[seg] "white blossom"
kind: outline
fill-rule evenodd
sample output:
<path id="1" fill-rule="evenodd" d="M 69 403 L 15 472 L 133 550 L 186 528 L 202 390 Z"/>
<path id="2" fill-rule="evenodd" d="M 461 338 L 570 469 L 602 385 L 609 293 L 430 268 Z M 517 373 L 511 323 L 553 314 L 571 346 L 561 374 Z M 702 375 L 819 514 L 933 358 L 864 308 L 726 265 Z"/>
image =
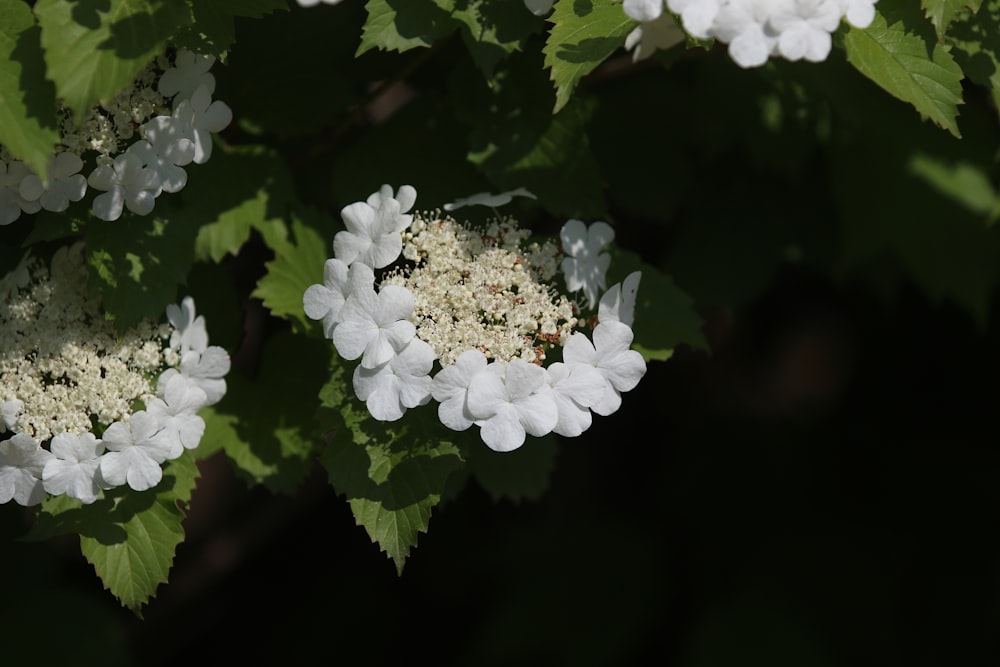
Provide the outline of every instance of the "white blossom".
<path id="1" fill-rule="evenodd" d="M 785 58 L 791 61 L 803 59 L 812 62 L 820 62 L 826 59 L 830 51 L 832 43 L 831 34 L 839 26 L 842 16 L 838 0 L 790 0 L 778 4 L 772 12 L 769 22 L 772 29 L 780 33 L 777 44 L 778 52 Z"/>
<path id="2" fill-rule="evenodd" d="M 101 458 L 99 467 L 102 478 L 109 486 L 120 486 L 127 483 L 132 490 L 143 491 L 158 485 L 162 478 L 161 462 L 179 457 L 183 450 L 182 446 L 168 438 L 156 437 L 162 428 L 156 417 L 144 411 L 139 411 L 132 414 L 128 422 L 115 422 L 106 429 L 103 435 L 104 444 L 108 450 Z"/>
<path id="3" fill-rule="evenodd" d="M 841 11 L 851 25 L 857 28 L 864 29 L 869 27 L 874 19 L 875 13 L 875 9 L 874 5 L 877 0 L 839 0 Z"/>
<path id="4" fill-rule="evenodd" d="M 178 108 L 189 105 L 191 134 L 189 136 L 195 147 L 193 161 L 197 164 L 203 164 L 210 158 L 212 150 L 212 133 L 219 133 L 228 126 L 232 120 L 233 115 L 229 106 L 220 100 L 211 100 L 211 94 L 206 85 L 202 84 L 194 92 L 189 100 L 182 100 Z M 180 114 L 186 118 L 187 112 Z"/>
<path id="5" fill-rule="evenodd" d="M 79 156 L 70 152 L 60 152 L 53 157 L 48 166 L 48 180 L 44 182 L 35 174 L 28 174 L 20 183 L 20 195 L 27 200 L 38 200 L 41 207 L 48 211 L 59 212 L 66 210 L 70 202 L 80 201 L 85 194 L 87 187 L 86 177 L 79 173 L 83 166 L 83 162 Z"/>
<path id="6" fill-rule="evenodd" d="M 145 167 L 155 172 L 160 182 L 162 191 L 170 193 L 175 193 L 183 189 L 187 182 L 187 173 L 182 167 L 178 166 L 171 160 L 157 153 L 151 144 L 145 140 L 141 140 L 134 143 L 127 149 L 126 153 L 137 155 Z"/>
<path id="7" fill-rule="evenodd" d="M 699 39 L 708 39 L 713 37 L 712 28 L 722 0 L 668 0 L 668 8 L 675 14 L 680 16 L 685 30 L 693 36 Z"/>
<path id="8" fill-rule="evenodd" d="M 598 321 L 616 320 L 631 327 L 633 321 L 638 287 L 641 277 L 641 271 L 636 271 L 629 274 L 621 283 L 617 283 L 610 288 L 601 299 L 598 309 Z"/>
<path id="9" fill-rule="evenodd" d="M 378 191 L 374 192 L 366 199 L 366 203 L 373 208 L 376 209 L 394 199 L 399 205 L 399 216 L 392 227 L 394 231 L 399 232 L 408 227 L 412 220 L 412 215 L 406 215 L 412 208 L 415 203 L 417 193 L 413 186 L 403 185 L 394 193 L 393 188 L 387 184 L 383 184 Z"/>
<path id="10" fill-rule="evenodd" d="M 178 49 L 173 66 L 164 71 L 157 84 L 157 89 L 163 96 L 170 97 L 177 96 L 175 100 L 190 98 L 199 87 L 204 86 L 210 96 L 215 90 L 215 78 L 209 71 L 215 61 L 215 57 L 202 55 L 183 49 Z"/>
<path id="11" fill-rule="evenodd" d="M 182 354 L 179 370 L 174 368 L 169 368 L 162 373 L 157 382 L 157 393 L 161 396 L 165 395 L 167 385 L 176 374 L 182 376 L 188 383 L 201 389 L 207 397 L 207 405 L 215 405 L 225 394 L 227 387 L 224 377 L 230 371 L 231 363 L 229 355 L 223 348 L 216 346 L 209 346 L 204 351 L 188 350 Z"/>
<path id="12" fill-rule="evenodd" d="M 41 205 L 38 201 L 25 198 L 21 193 L 21 187 L 23 180 L 30 174 L 23 162 L 15 161 L 8 163 L 0 158 L 0 226 L 10 224 L 19 218 L 22 212 L 29 213 L 34 213 L 41 209 Z"/>
<path id="13" fill-rule="evenodd" d="M 169 346 L 182 352 L 193 350 L 200 353 L 205 351 L 208 345 L 208 336 L 204 316 L 196 315 L 195 303 L 192 297 L 188 296 L 183 298 L 180 305 L 171 304 L 166 307 L 166 314 L 168 321 L 173 328 L 169 341 Z"/>
<path id="14" fill-rule="evenodd" d="M 597 368 L 584 364 L 570 365 L 557 361 L 546 368 L 547 381 L 552 390 L 558 412 L 558 420 L 552 432 L 568 437 L 576 437 L 588 429 L 592 422 L 590 407 L 600 401 L 605 391 L 604 381 Z"/>
<path id="15" fill-rule="evenodd" d="M 52 453 L 42 448 L 36 440 L 27 434 L 17 433 L 10 439 L 0 442 L 0 505 L 13 500 L 24 507 L 39 504 L 45 498 L 45 491 L 42 480 L 42 476 L 45 465 L 53 457 Z"/>
<path id="16" fill-rule="evenodd" d="M 555 0 L 524 0 L 524 3 L 528 10 L 536 16 L 543 16 L 549 13 L 552 9 Z"/>
<path id="17" fill-rule="evenodd" d="M 406 319 L 413 314 L 414 296 L 407 288 L 388 284 L 377 293 L 373 290 L 363 290 L 349 296 L 341 310 L 341 321 L 333 332 L 333 342 L 340 355 L 346 359 L 352 360 L 362 356 L 361 365 L 370 369 L 384 364 L 405 347 L 415 335 L 415 325 Z"/>
<path id="18" fill-rule="evenodd" d="M 320 4 L 335 5 L 339 4 L 343 0 L 295 0 L 301 7 L 314 7 Z"/>
<path id="19" fill-rule="evenodd" d="M 666 50 L 684 41 L 684 34 L 672 16 L 668 13 L 664 13 L 652 21 L 638 24 L 626 37 L 625 48 L 633 54 L 633 63 L 649 57 L 657 50 Z"/>
<path id="20" fill-rule="evenodd" d="M 334 329 L 339 322 L 341 309 L 349 296 L 354 293 L 374 291 L 374 273 L 372 268 L 360 262 L 356 262 L 350 266 L 338 259 L 333 258 L 327 260 L 324 266 L 324 285 L 316 284 L 309 286 L 303 296 L 303 308 L 307 316 L 315 320 L 323 320 L 324 335 L 328 338 L 332 338 Z"/>
<path id="21" fill-rule="evenodd" d="M 0 433 L 13 429 L 17 421 L 18 416 L 23 409 L 24 405 L 21 400 L 14 398 L 6 400 L 0 400 Z"/>
<path id="22" fill-rule="evenodd" d="M 441 369 L 433 379 L 431 390 L 433 398 L 439 402 L 438 411 L 439 418 L 444 425 L 456 431 L 467 430 L 475 421 L 475 416 L 469 411 L 467 403 L 468 389 L 473 377 L 486 370 L 488 363 L 486 356 L 479 350 L 474 348 L 464 351 L 454 362 Z"/>
<path id="23" fill-rule="evenodd" d="M 566 222 L 562 228 L 560 234 L 563 249 L 567 256 L 561 264 L 569 292 L 583 291 L 590 308 L 594 308 L 597 303 L 598 293 L 606 287 L 606 273 L 611 259 L 607 253 L 601 253 L 602 249 L 614 239 L 614 230 L 605 222 L 596 222 L 587 227 L 582 221 L 573 219 Z"/>
<path id="24" fill-rule="evenodd" d="M 621 392 L 629 391 L 635 387 L 646 371 L 645 361 L 637 351 L 630 349 L 633 338 L 632 328 L 622 323 L 612 320 L 599 323 L 594 329 L 592 343 L 583 332 L 572 335 L 563 350 L 564 362 L 572 368 L 576 364 L 589 365 L 598 370 L 605 382 L 602 398 L 589 407 L 597 414 L 607 416 L 618 410 L 621 404 Z"/>
<path id="25" fill-rule="evenodd" d="M 208 404 L 208 397 L 202 388 L 192 384 L 179 374 L 171 377 L 163 386 L 163 396 L 152 399 L 146 406 L 146 412 L 155 417 L 161 429 L 158 438 L 168 441 L 172 451 L 177 451 L 178 445 L 189 450 L 197 447 L 205 431 L 205 421 L 196 414 L 198 410 Z"/>
<path id="26" fill-rule="evenodd" d="M 624 12 L 632 19 L 641 22 L 648 22 L 653 21 L 659 18 L 663 11 L 663 0 L 624 0 L 623 5 Z"/>
<path id="27" fill-rule="evenodd" d="M 409 223 L 411 216 L 401 214 L 401 202 L 392 198 L 382 199 L 376 208 L 366 202 L 357 202 L 344 207 L 340 213 L 347 229 L 336 234 L 334 238 L 334 250 L 336 258 L 349 265 L 357 261 L 368 265 L 376 269 L 386 267 L 398 258 L 402 250 L 402 237 L 400 233 Z"/>
<path id="28" fill-rule="evenodd" d="M 551 432 L 558 422 L 559 414 L 551 386 L 546 382 L 547 377 L 544 368 L 520 359 L 514 359 L 508 363 L 494 362 L 489 366 L 496 371 L 479 373 L 472 378 L 468 392 L 468 407 L 480 428 L 480 435 L 487 446 L 496 451 L 511 451 L 523 445 L 526 435 L 541 436 Z"/>
<path id="29" fill-rule="evenodd" d="M 537 199 L 536 195 L 522 187 L 496 194 L 488 193 L 477 193 L 464 198 L 460 198 L 452 202 L 445 203 L 442 208 L 446 211 L 453 211 L 463 207 L 476 205 L 494 208 L 510 203 L 515 196 Z"/>
<path id="30" fill-rule="evenodd" d="M 94 198 L 92 205 L 93 213 L 99 218 L 106 221 L 114 221 L 120 217 L 125 207 L 137 215 L 146 215 L 153 210 L 155 198 L 161 193 L 161 184 L 159 176 L 155 170 L 145 167 L 141 158 L 133 153 L 127 152 L 116 157 L 111 165 L 98 165 L 88 178 L 88 185 L 105 193 Z"/>
<path id="31" fill-rule="evenodd" d="M 51 439 L 50 450 L 54 456 L 46 462 L 42 474 L 43 484 L 46 492 L 53 495 L 63 494 L 87 504 L 93 503 L 98 497 L 102 488 L 108 488 L 99 473 L 100 460 L 105 450 L 104 443 L 89 432 L 78 434 L 64 432 L 56 435 Z"/>
<path id="32" fill-rule="evenodd" d="M 401 351 L 385 363 L 375 368 L 367 368 L 362 365 L 356 367 L 353 377 L 353 385 L 358 398 L 365 401 L 371 415 L 379 421 L 395 421 L 402 417 L 407 409 L 426 404 L 430 400 L 432 380 L 429 375 L 435 358 L 433 349 L 423 341 L 413 337 Z"/>

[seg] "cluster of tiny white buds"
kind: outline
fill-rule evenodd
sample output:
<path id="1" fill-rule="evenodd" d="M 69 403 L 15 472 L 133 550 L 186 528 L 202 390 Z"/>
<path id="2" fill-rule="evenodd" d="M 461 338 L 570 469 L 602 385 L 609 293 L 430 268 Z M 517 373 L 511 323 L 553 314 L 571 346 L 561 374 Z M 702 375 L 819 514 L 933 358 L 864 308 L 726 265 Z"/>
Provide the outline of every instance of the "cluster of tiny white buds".
<path id="1" fill-rule="evenodd" d="M 116 221 L 126 209 L 137 215 L 147 215 L 153 210 L 155 201 L 163 192 L 176 193 L 188 182 L 184 167 L 192 163 L 203 164 L 212 156 L 212 134 L 222 131 L 232 121 L 232 111 L 224 102 L 211 99 L 215 89 L 215 78 L 209 71 L 216 58 L 178 49 L 171 63 L 163 57 L 143 70 L 130 87 L 122 91 L 106 104 L 94 108 L 80 124 L 65 109 L 60 151 L 52 156 L 45 181 L 4 151 L 0 156 L 0 225 L 10 224 L 24 213 L 35 213 L 42 209 L 55 212 L 65 211 L 70 203 L 82 200 L 89 187 L 100 192 L 92 202 L 93 215 L 105 221 Z M 95 153 L 96 165 L 87 176 L 83 175 L 85 156 Z"/>
<path id="2" fill-rule="evenodd" d="M 95 502 L 105 490 L 125 485 L 138 492 L 155 487 L 162 478 L 162 464 L 199 445 L 206 426 L 197 411 L 222 399 L 231 362 L 225 349 L 209 345 L 204 316 L 197 315 L 192 297 L 166 307 L 167 322 L 159 326 L 146 322 L 120 335 L 111 331 L 96 302 L 86 297 L 82 244 L 58 250 L 48 272 L 27 258 L 0 282 L 9 295 L 0 302 L 0 434 L 5 434 L 0 442 L 0 503 L 37 504 L 50 495 L 65 495 L 86 504 Z M 135 401 L 143 401 L 145 409 L 134 410 Z"/>
<path id="3" fill-rule="evenodd" d="M 527 436 L 578 436 L 591 426 L 592 414 L 609 415 L 621 406 L 621 393 L 633 389 L 647 370 L 641 353 L 630 349 L 638 271 L 609 289 L 600 300 L 592 340 L 576 327 L 575 305 L 547 282 L 557 273 L 559 247 L 554 244 L 532 244 L 527 251 L 520 246 L 529 236 L 510 219 L 499 220 L 484 230 L 468 230 L 449 218 L 428 220 L 408 213 L 415 202 L 416 190 L 405 185 L 396 193 L 385 185 L 365 201 L 345 206 L 341 213 L 346 229 L 334 237 L 334 257 L 326 261 L 323 284 L 310 285 L 302 297 L 306 316 L 323 322 L 323 330 L 343 359 L 360 360 L 351 379 L 356 394 L 377 421 L 396 421 L 409 410 L 437 400 L 439 418 L 444 426 L 459 431 L 478 425 L 481 438 L 494 451 L 510 451 L 523 445 Z M 610 256 L 601 252 L 614 238 L 612 227 L 602 222 L 589 226 L 572 219 L 562 230 L 563 269 L 570 292 L 582 291 L 592 311 L 604 286 Z M 509 202 L 512 196 L 534 196 L 520 189 L 499 195 L 479 194 L 445 205 L 446 211 L 469 205 L 497 206 Z M 544 365 L 545 355 L 535 340 L 562 347 L 562 361 Z M 401 256 L 413 265 L 395 265 Z M 383 270 L 380 282 L 375 270 Z"/>

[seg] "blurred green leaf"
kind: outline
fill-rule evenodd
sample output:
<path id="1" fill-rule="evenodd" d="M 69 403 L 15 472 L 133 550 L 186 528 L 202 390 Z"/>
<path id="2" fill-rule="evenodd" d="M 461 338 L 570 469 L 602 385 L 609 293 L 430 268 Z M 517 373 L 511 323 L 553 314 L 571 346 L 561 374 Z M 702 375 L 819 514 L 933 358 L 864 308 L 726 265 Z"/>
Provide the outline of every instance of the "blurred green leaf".
<path id="1" fill-rule="evenodd" d="M 983 0 L 921 0 L 921 6 L 934 27 L 939 39 L 944 37 L 950 23 L 962 12 L 967 9 L 971 10 L 973 13 L 978 12 Z"/>

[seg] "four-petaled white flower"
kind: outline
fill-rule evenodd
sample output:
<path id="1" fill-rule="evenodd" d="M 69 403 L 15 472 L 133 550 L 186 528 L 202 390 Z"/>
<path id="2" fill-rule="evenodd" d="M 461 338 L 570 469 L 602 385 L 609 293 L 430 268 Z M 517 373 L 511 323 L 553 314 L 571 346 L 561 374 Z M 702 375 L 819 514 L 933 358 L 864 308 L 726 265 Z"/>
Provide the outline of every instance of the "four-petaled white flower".
<path id="1" fill-rule="evenodd" d="M 838 0 L 798 0 L 794 2 L 780 3 L 770 17 L 769 25 L 780 33 L 777 43 L 778 52 L 785 58 L 792 61 L 803 59 L 812 62 L 820 62 L 826 59 L 831 49 L 832 42 L 831 33 L 836 30 L 841 21 L 842 14 Z"/>
<path id="2" fill-rule="evenodd" d="M 412 223 L 412 215 L 402 215 L 408 213 L 415 203 L 417 193 L 414 187 L 407 185 L 400 186 L 396 193 L 389 184 L 383 184 L 378 191 L 374 192 L 366 199 L 366 203 L 373 208 L 377 209 L 390 200 L 396 200 L 399 206 L 399 212 L 401 216 L 396 222 L 396 229 L 400 232 Z"/>
<path id="3" fill-rule="evenodd" d="M 419 338 L 413 338 L 401 351 L 384 364 L 375 368 L 367 368 L 360 364 L 356 367 L 353 377 L 353 385 L 358 398 L 365 401 L 371 415 L 379 421 L 395 421 L 402 417 L 407 409 L 426 404 L 430 400 L 432 380 L 429 375 L 435 359 L 433 348 Z"/>
<path id="4" fill-rule="evenodd" d="M 0 402 L 0 434 L 9 429 L 13 429 L 17 421 L 18 416 L 23 409 L 24 405 L 21 400 L 15 398 Z"/>
<path id="5" fill-rule="evenodd" d="M 193 161 L 197 164 L 203 164 L 210 158 L 212 150 L 212 133 L 219 133 L 229 125 L 233 117 L 232 111 L 229 106 L 220 100 L 213 101 L 207 86 L 203 83 L 194 92 L 189 100 L 182 100 L 175 109 L 175 115 L 185 124 L 189 124 L 189 130 L 188 137 L 194 145 L 194 152 Z"/>
<path id="6" fill-rule="evenodd" d="M 623 5 L 624 12 L 631 18 L 640 22 L 650 22 L 659 18 L 663 12 L 663 0 L 624 0 Z"/>
<path id="7" fill-rule="evenodd" d="M 356 262 L 349 266 L 339 259 L 333 258 L 327 260 L 324 266 L 324 285 L 316 284 L 309 286 L 303 296 L 303 308 L 307 316 L 314 320 L 323 320 L 324 335 L 328 338 L 332 338 L 333 332 L 340 320 L 340 312 L 348 297 L 353 293 L 374 290 L 374 273 L 372 268 L 360 262 Z"/>
<path id="8" fill-rule="evenodd" d="M 486 445 L 496 451 L 511 451 L 523 445 L 526 435 L 542 436 L 551 432 L 559 421 L 559 412 L 551 386 L 547 382 L 546 370 L 541 367 L 517 358 L 506 364 L 494 361 L 486 371 L 475 375 L 470 382 L 467 399 L 469 411 L 477 418 L 476 422 L 480 427 L 480 435 Z"/>
<path id="9" fill-rule="evenodd" d="M 208 336 L 204 316 L 197 316 L 193 297 L 187 296 L 182 301 L 180 305 L 171 304 L 166 307 L 166 315 L 170 324 L 174 328 L 169 341 L 169 346 L 182 352 L 192 350 L 202 353 L 208 346 Z"/>
<path id="10" fill-rule="evenodd" d="M 571 292 L 582 290 L 591 310 L 596 305 L 599 291 L 606 287 L 606 273 L 611 259 L 607 253 L 601 253 L 602 249 L 614 239 L 614 230 L 605 222 L 596 222 L 587 227 L 582 221 L 573 219 L 564 224 L 560 233 L 562 247 L 567 256 L 561 264 L 566 281 L 567 289 Z"/>
<path id="11" fill-rule="evenodd" d="M 162 427 L 156 417 L 144 411 L 139 411 L 132 414 L 128 423 L 115 421 L 104 432 L 103 441 L 108 451 L 101 457 L 99 469 L 104 481 L 114 487 L 127 483 L 132 490 L 143 491 L 156 486 L 162 479 L 161 463 L 179 457 L 183 452 L 183 447 L 171 438 L 158 437 Z"/>
<path id="12" fill-rule="evenodd" d="M 42 476 L 45 464 L 54 457 L 52 453 L 44 449 L 29 434 L 17 433 L 10 439 L 0 442 L 0 505 L 13 500 L 24 507 L 39 504 L 45 497 L 45 491 L 42 480 Z"/>
<path id="13" fill-rule="evenodd" d="M 638 24 L 626 37 L 625 48 L 633 54 L 633 63 L 649 57 L 657 50 L 666 50 L 684 41 L 685 37 L 683 32 L 670 13 L 664 13 L 654 20 Z"/>
<path id="14" fill-rule="evenodd" d="M 22 212 L 34 213 L 41 209 L 41 205 L 38 201 L 26 199 L 21 193 L 21 183 L 30 174 L 23 162 L 15 161 L 7 163 L 0 158 L 0 225 L 10 224 L 19 218 Z"/>
<path id="15" fill-rule="evenodd" d="M 349 265 L 357 261 L 377 269 L 386 267 L 398 258 L 402 250 L 402 237 L 400 232 L 409 225 L 412 217 L 401 213 L 401 201 L 391 198 L 381 198 L 378 206 L 374 207 L 366 202 L 356 202 L 343 208 L 341 214 L 347 230 L 338 232 L 334 238 L 334 256 Z"/>
<path id="16" fill-rule="evenodd" d="M 362 290 L 349 296 L 340 312 L 341 320 L 333 332 L 333 343 L 342 357 L 352 360 L 362 356 L 361 365 L 371 370 L 387 362 L 407 345 L 415 336 L 415 325 L 406 319 L 413 314 L 414 296 L 408 289 L 395 285 L 387 285 L 378 292 L 371 290 Z"/>
<path id="17" fill-rule="evenodd" d="M 20 195 L 27 200 L 37 200 L 43 209 L 54 212 L 60 212 L 67 209 L 70 201 L 80 201 L 86 192 L 87 184 L 86 178 L 79 173 L 83 166 L 83 161 L 75 153 L 61 152 L 53 157 L 48 166 L 48 180 L 44 183 L 35 173 L 25 176 L 20 185 Z"/>
<path id="18" fill-rule="evenodd" d="M 157 393 L 161 396 L 165 395 L 167 385 L 176 376 L 180 375 L 191 385 L 198 387 L 204 392 L 207 398 L 207 405 L 213 405 L 221 399 L 226 391 L 226 382 L 224 376 L 229 372 L 231 365 L 231 360 L 227 352 L 223 348 L 216 346 L 209 346 L 204 351 L 190 350 L 183 353 L 181 357 L 180 369 L 169 368 L 160 375 L 157 384 Z"/>
<path id="19" fill-rule="evenodd" d="M 92 209 L 97 218 L 107 221 L 114 221 L 120 217 L 125 207 L 139 215 L 146 215 L 153 210 L 155 198 L 161 193 L 161 184 L 159 176 L 153 169 L 145 167 L 141 158 L 133 153 L 126 152 L 116 157 L 112 165 L 100 165 L 89 175 L 88 184 L 92 187 L 106 192 L 94 198 Z"/>
<path id="20" fill-rule="evenodd" d="M 174 193 L 183 189 L 187 182 L 187 174 L 185 170 L 157 152 L 147 140 L 140 140 L 131 145 L 126 152 L 137 156 L 146 168 L 153 170 L 158 176 L 162 190 L 169 193 Z"/>
<path id="21" fill-rule="evenodd" d="M 49 494 L 58 495 L 64 494 L 87 504 L 93 503 L 97 499 L 102 488 L 110 488 L 103 480 L 99 472 L 100 461 L 105 449 L 103 442 L 89 432 L 78 434 L 65 432 L 56 435 L 51 439 L 50 450 L 54 456 L 46 462 L 42 474 L 44 488 Z"/>
<path id="22" fill-rule="evenodd" d="M 638 288 L 641 277 L 641 271 L 633 271 L 620 283 L 616 283 L 602 296 L 598 309 L 598 321 L 606 321 L 615 320 L 631 327 L 634 319 L 634 313 Z"/>
<path id="23" fill-rule="evenodd" d="M 592 422 L 590 407 L 602 399 L 605 389 L 604 379 L 595 367 L 585 364 L 575 364 L 571 365 L 560 362 L 555 362 L 546 368 L 548 384 L 552 389 L 558 412 L 558 420 L 552 432 L 568 437 L 576 437 L 588 429 Z"/>
<path id="24" fill-rule="evenodd" d="M 602 398 L 590 406 L 594 412 L 605 417 L 618 410 L 621 404 L 621 393 L 633 389 L 646 371 L 645 361 L 640 353 L 630 349 L 633 338 L 632 328 L 614 319 L 598 323 L 593 332 L 593 344 L 584 333 L 575 333 L 569 339 L 563 349 L 563 360 L 569 366 L 580 364 L 592 366 L 599 371 L 604 381 L 604 388 Z"/>
<path id="25" fill-rule="evenodd" d="M 208 403 L 208 398 L 204 391 L 198 386 L 190 383 L 182 376 L 178 374 L 171 377 L 165 384 L 162 397 L 153 398 L 146 406 L 146 411 L 156 418 L 162 430 L 157 437 L 168 441 L 173 450 L 178 446 L 188 449 L 193 449 L 197 447 L 205 431 L 205 421 L 195 413 Z"/>
<path id="26" fill-rule="evenodd" d="M 439 402 L 438 411 L 439 418 L 444 425 L 456 431 L 467 430 L 475 421 L 476 417 L 469 411 L 467 403 L 468 388 L 473 378 L 487 369 L 488 361 L 483 352 L 477 349 L 465 350 L 452 364 L 442 368 L 433 379 L 431 390 L 433 398 Z"/>
<path id="27" fill-rule="evenodd" d="M 166 97 L 172 97 L 176 95 L 178 99 L 186 99 L 191 97 L 200 86 L 205 86 L 209 95 L 213 94 L 215 89 L 215 78 L 209 71 L 215 61 L 215 57 L 202 55 L 183 49 L 178 49 L 173 66 L 165 71 L 160 78 L 157 84 L 158 91 Z"/>

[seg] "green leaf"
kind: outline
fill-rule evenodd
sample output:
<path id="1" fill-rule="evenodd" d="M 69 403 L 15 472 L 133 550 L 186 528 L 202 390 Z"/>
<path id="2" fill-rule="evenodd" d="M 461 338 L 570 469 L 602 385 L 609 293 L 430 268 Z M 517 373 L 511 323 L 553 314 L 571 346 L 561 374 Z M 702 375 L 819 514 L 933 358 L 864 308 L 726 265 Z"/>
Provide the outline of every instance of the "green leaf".
<path id="1" fill-rule="evenodd" d="M 411 49 L 431 46 L 435 41 L 452 33 L 459 25 L 457 21 L 435 4 L 433 0 L 369 0 L 365 6 L 368 16 L 362 31 L 361 39 L 356 55 L 361 55 L 374 48 L 386 51 L 396 51 L 401 53 Z"/>
<path id="2" fill-rule="evenodd" d="M 426 532 L 433 507 L 440 501 L 449 477 L 462 463 L 461 454 L 454 441 L 456 434 L 441 426 L 433 409 L 426 406 L 409 410 L 402 421 L 380 422 L 373 419 L 364 405 L 353 394 L 349 370 L 337 362 L 333 368 L 331 377 L 320 393 L 323 420 L 330 425 L 328 446 L 321 459 L 335 491 L 346 496 L 357 522 L 393 561 L 400 575 L 411 548 L 416 546 L 419 532 Z"/>
<path id="3" fill-rule="evenodd" d="M 198 477 L 194 451 L 188 450 L 179 458 L 164 465 L 164 479 L 153 489 L 139 493 L 124 486 L 105 492 L 104 497 L 88 506 L 61 495 L 50 497 L 43 502 L 39 515 L 26 540 L 40 540 L 64 534 L 79 534 L 82 552 L 110 592 L 126 607 L 141 617 L 141 609 L 155 593 L 159 584 L 166 583 L 177 545 L 185 539 L 182 524 L 186 507 Z"/>
<path id="4" fill-rule="evenodd" d="M 34 8 L 42 31 L 41 40 L 50 79 L 55 83 L 57 97 L 62 98 L 77 120 L 81 119 L 90 107 L 111 97 L 129 84 L 140 70 L 165 48 L 167 41 L 176 30 L 191 19 L 186 4 L 171 0 L 39 0 Z"/>
<path id="5" fill-rule="evenodd" d="M 93 220 L 85 229 L 88 253 L 89 283 L 91 290 L 100 296 L 106 315 L 114 320 L 119 332 L 146 318 L 161 320 L 166 305 L 176 302 L 178 285 L 184 282 L 191 265 L 197 221 L 171 211 L 169 204 L 159 199 L 156 212 L 143 218 L 126 212 L 118 221 L 108 222 Z"/>
<path id="6" fill-rule="evenodd" d="M 513 52 L 521 49 L 528 37 L 542 28 L 543 21 L 527 11 L 521 2 L 497 2 L 493 0 L 434 0 L 435 4 L 448 13 L 462 25 L 462 37 L 477 66 L 487 78 L 491 77 L 498 63 L 505 59 Z"/>
<path id="7" fill-rule="evenodd" d="M 317 394 L 327 378 L 326 369 L 330 353 L 329 341 L 293 336 L 286 331 L 268 338 L 259 370 L 251 380 L 236 372 L 227 377 L 227 394 L 219 404 L 206 408 L 201 412 L 206 422 L 206 432 L 201 445 L 213 450 L 221 447 L 234 464 L 239 474 L 249 482 L 264 485 L 273 492 L 293 493 L 308 473 L 314 453 L 321 441 L 315 415 L 315 404 L 306 399 Z"/>
<path id="8" fill-rule="evenodd" d="M 974 13 L 979 11 L 983 0 L 921 0 L 921 5 L 927 17 L 933 24 L 939 38 L 943 38 L 950 23 L 964 10 L 969 9 Z"/>
<path id="9" fill-rule="evenodd" d="M 45 77 L 45 67 L 40 41 L 40 32 L 30 8 L 21 0 L 0 0 L 0 142 L 15 157 L 23 161 L 43 179 L 59 138 L 56 116 L 55 88 Z"/>
<path id="10" fill-rule="evenodd" d="M 235 41 L 235 21 L 236 17 L 260 18 L 275 11 L 288 10 L 287 0 L 188 0 L 193 18 L 191 23 L 183 27 L 171 40 L 174 45 L 200 53 L 223 57 Z"/>
<path id="11" fill-rule="evenodd" d="M 962 137 L 957 124 L 958 105 L 962 103 L 961 83 L 963 72 L 949 52 L 949 47 L 938 43 L 907 15 L 884 0 L 878 7 L 886 14 L 878 13 L 870 26 L 863 30 L 851 28 L 844 37 L 848 60 L 863 74 L 871 79 L 892 95 L 913 105 L 923 118 L 928 118 L 957 137 Z"/>
<path id="12" fill-rule="evenodd" d="M 990 91 L 992 95 L 995 109 L 1000 113 L 1000 0 L 991 0 L 975 14 L 966 11 L 951 27 L 947 37 L 948 44 L 953 45 L 952 54 L 964 72 L 968 79 Z"/>
<path id="13" fill-rule="evenodd" d="M 692 299 L 677 287 L 669 276 L 642 261 L 636 253 L 612 248 L 612 260 L 608 278 L 609 284 L 615 284 L 635 270 L 641 271 L 640 283 L 638 288 L 633 328 L 634 336 L 633 348 L 640 352 L 647 361 L 669 359 L 678 346 L 686 345 L 695 350 L 710 350 L 702 331 L 703 320 L 694 308 Z"/>
<path id="14" fill-rule="evenodd" d="M 552 24 L 544 49 L 545 66 L 551 70 L 551 79 L 556 89 L 556 98 L 553 113 L 560 111 L 568 102 L 573 91 L 583 77 L 592 71 L 625 43 L 626 36 L 637 24 L 625 14 L 620 4 L 611 0 L 557 0 L 553 12 L 548 19 Z"/>
<path id="15" fill-rule="evenodd" d="M 332 234 L 327 239 L 316 229 L 324 227 L 332 229 L 331 220 L 312 213 L 313 225 L 306 225 L 299 216 L 293 217 L 292 228 L 294 240 L 275 246 L 275 259 L 265 264 L 267 272 L 258 282 L 252 296 L 261 299 L 272 315 L 290 320 L 295 331 L 304 331 L 317 324 L 306 317 L 303 308 L 303 295 L 310 285 L 323 283 L 324 265 L 332 248 Z"/>

